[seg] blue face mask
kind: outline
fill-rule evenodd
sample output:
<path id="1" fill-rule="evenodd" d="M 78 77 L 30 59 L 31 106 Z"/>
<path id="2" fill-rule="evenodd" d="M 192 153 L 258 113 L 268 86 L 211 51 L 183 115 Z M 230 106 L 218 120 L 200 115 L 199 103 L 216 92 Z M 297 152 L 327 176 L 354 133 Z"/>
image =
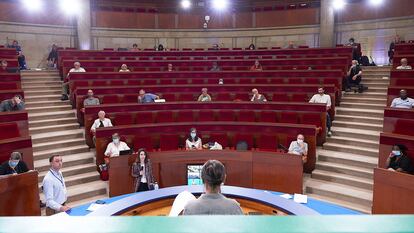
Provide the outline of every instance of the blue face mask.
<path id="1" fill-rule="evenodd" d="M 399 151 L 392 151 L 392 153 L 396 156 L 400 156 L 401 154 L 401 152 Z"/>
<path id="2" fill-rule="evenodd" d="M 12 168 L 14 168 L 18 165 L 19 161 L 9 161 L 9 166 Z"/>

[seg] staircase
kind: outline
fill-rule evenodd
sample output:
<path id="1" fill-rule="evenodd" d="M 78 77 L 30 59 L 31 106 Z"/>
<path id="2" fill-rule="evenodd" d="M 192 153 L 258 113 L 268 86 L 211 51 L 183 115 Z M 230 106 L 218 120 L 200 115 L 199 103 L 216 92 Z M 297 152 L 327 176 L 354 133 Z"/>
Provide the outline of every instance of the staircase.
<path id="1" fill-rule="evenodd" d="M 389 83 L 390 67 L 363 67 L 362 83 L 370 89 L 361 94 L 350 92 L 343 95 L 340 106 L 336 108 L 336 115 L 332 126 L 333 136 L 327 139 L 326 143 L 322 147 L 317 149 L 317 158 L 316 168 L 312 173 L 311 178 L 305 179 L 304 184 L 306 193 L 315 199 L 319 199 L 337 204 L 366 213 L 371 213 L 373 180 L 373 168 L 377 166 L 378 162 L 379 144 L 379 136 L 383 126 L 383 110 L 386 105 L 387 94 L 387 90 Z"/>
<path id="2" fill-rule="evenodd" d="M 48 159 L 51 155 L 56 154 L 63 156 L 63 166 L 62 170 L 66 183 L 68 194 L 68 206 L 75 206 L 87 202 L 107 197 L 106 192 L 106 182 L 100 181 L 94 160 L 94 152 L 89 149 L 84 140 L 84 133 L 77 122 L 75 112 L 68 101 L 60 101 L 61 95 L 62 83 L 57 71 L 27 71 L 21 73 L 22 85 L 25 95 L 25 102 L 28 113 L 29 121 L 29 131 L 32 138 L 34 162 L 34 167 L 39 173 L 39 187 L 50 166 Z M 45 201 L 42 193 L 41 200 Z"/>

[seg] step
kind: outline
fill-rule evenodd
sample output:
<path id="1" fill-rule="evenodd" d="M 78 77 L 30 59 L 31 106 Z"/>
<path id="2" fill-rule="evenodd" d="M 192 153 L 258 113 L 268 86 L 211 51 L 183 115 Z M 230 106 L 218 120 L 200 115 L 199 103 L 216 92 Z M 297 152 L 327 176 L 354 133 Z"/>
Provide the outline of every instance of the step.
<path id="1" fill-rule="evenodd" d="M 73 138 L 75 139 L 56 140 L 49 142 L 39 143 L 33 144 L 32 149 L 33 147 L 33 152 L 36 152 L 45 150 L 49 150 L 57 147 L 55 146 L 58 145 L 61 147 L 67 147 L 81 145 L 85 145 L 85 139 L 83 138 Z"/>
<path id="2" fill-rule="evenodd" d="M 359 139 L 350 137 L 346 137 L 334 136 L 327 139 L 327 142 L 340 144 L 347 145 L 352 145 L 357 147 L 361 147 L 368 148 L 377 149 L 379 148 L 379 144 L 377 140 Z"/>
<path id="3" fill-rule="evenodd" d="M 360 82 L 365 85 L 370 84 L 384 84 L 389 85 L 390 82 L 388 78 L 387 79 L 383 78 L 365 78 Z"/>
<path id="4" fill-rule="evenodd" d="M 58 86 L 62 87 L 62 81 L 57 81 L 39 80 L 22 80 L 21 83 L 23 87 L 37 87 L 50 86 L 48 85 L 54 86 Z"/>
<path id="5" fill-rule="evenodd" d="M 314 179 L 332 182 L 335 183 L 347 185 L 363 189 L 368 189 L 366 190 L 372 191 L 373 187 L 373 180 L 345 174 L 341 174 L 333 172 L 320 170 L 317 169 L 312 172 L 312 178 Z"/>
<path id="6" fill-rule="evenodd" d="M 90 204 L 94 203 L 98 200 L 104 200 L 109 198 L 109 196 L 107 195 L 99 195 L 95 196 L 88 198 L 73 202 L 68 202 L 68 204 L 67 205 L 73 208 L 76 207 L 78 207 L 85 204 Z"/>
<path id="7" fill-rule="evenodd" d="M 361 116 L 372 117 L 383 118 L 384 114 L 384 110 L 365 109 L 346 108 L 344 107 L 336 107 L 336 114 L 342 115 L 353 116 Z"/>
<path id="8" fill-rule="evenodd" d="M 78 129 L 74 130 L 70 130 L 54 132 L 44 133 L 31 135 L 33 145 L 40 143 L 50 142 L 53 141 L 66 140 L 78 138 L 84 138 L 84 130 L 82 129 Z"/>
<path id="9" fill-rule="evenodd" d="M 54 119 L 63 118 L 67 118 L 71 117 L 75 119 L 76 118 L 74 110 L 69 110 L 65 111 L 59 111 L 40 113 L 30 113 L 28 114 L 29 120 L 30 121 L 44 120 L 53 118 Z"/>
<path id="10" fill-rule="evenodd" d="M 387 77 L 389 78 L 390 76 L 390 72 L 364 72 L 362 76 L 362 80 L 364 80 L 366 78 L 378 78 L 383 79 L 381 78 Z"/>
<path id="11" fill-rule="evenodd" d="M 77 185 L 67 187 L 67 203 L 76 202 L 86 199 L 92 198 L 98 196 L 106 196 L 107 192 L 107 185 L 105 182 L 98 180 L 100 181 L 95 181 Z M 42 201 L 44 201 L 44 196 L 42 193 L 40 196 Z"/>
<path id="12" fill-rule="evenodd" d="M 386 98 L 372 98 L 364 96 L 357 97 L 353 96 L 350 96 L 346 95 L 341 98 L 341 106 L 342 104 L 342 103 L 346 103 L 350 102 L 355 103 L 360 103 L 377 104 L 383 104 L 385 107 L 387 100 Z"/>
<path id="13" fill-rule="evenodd" d="M 362 177 L 362 178 L 373 179 L 373 168 L 367 168 L 348 165 L 329 162 L 319 161 L 316 165 L 316 169 L 344 174 Z"/>
<path id="14" fill-rule="evenodd" d="M 51 94 L 45 95 L 39 95 L 25 96 L 25 100 L 30 102 L 45 101 L 60 101 L 62 94 L 60 93 L 61 94 L 49 95 Z M 62 102 L 64 102 L 63 100 Z"/>
<path id="15" fill-rule="evenodd" d="M 352 122 L 367 123 L 378 124 L 383 125 L 383 118 L 376 117 L 372 117 L 358 116 L 344 115 L 336 114 L 335 116 L 335 120 L 342 121 Z"/>
<path id="16" fill-rule="evenodd" d="M 95 171 L 93 171 L 91 172 L 81 173 L 76 175 L 70 176 L 66 178 L 65 179 L 65 183 L 66 187 L 74 186 L 75 185 L 79 185 L 100 180 L 100 177 L 99 172 Z M 40 192 L 42 192 L 41 188 L 42 184 L 42 182 L 39 182 L 39 188 Z"/>
<path id="17" fill-rule="evenodd" d="M 346 137 L 362 139 L 373 140 L 379 141 L 379 136 L 381 132 L 381 131 L 364 130 L 360 129 L 353 129 L 341 127 L 336 127 L 334 126 L 331 128 L 333 132 L 334 137 L 335 136 Z"/>
<path id="18" fill-rule="evenodd" d="M 41 86 L 23 85 L 22 88 L 25 92 L 28 91 L 45 90 L 51 91 L 62 90 L 62 85 L 43 85 Z"/>
<path id="19" fill-rule="evenodd" d="M 333 121 L 332 125 L 338 127 L 343 127 L 350 128 L 361 129 L 377 131 L 382 131 L 383 127 L 383 125 L 381 124 L 375 124 L 365 123 L 353 122 L 334 120 L 336 121 Z"/>
<path id="20" fill-rule="evenodd" d="M 376 102 L 366 103 L 357 103 L 347 100 L 342 100 L 340 104 L 341 107 L 348 108 L 366 109 L 383 110 L 386 106 L 386 102 L 380 103 Z"/>
<path id="21" fill-rule="evenodd" d="M 364 93 L 385 93 L 386 95 L 388 88 L 389 87 L 369 87 L 368 90 L 364 91 Z"/>
<path id="22" fill-rule="evenodd" d="M 24 91 L 25 95 L 25 97 L 37 96 L 42 95 L 57 95 L 62 94 L 62 89 L 58 89 L 60 90 L 36 90 Z"/>
<path id="23" fill-rule="evenodd" d="M 69 179 L 71 177 L 69 176 L 74 176 L 79 174 L 93 172 L 97 172 L 96 164 L 92 163 L 83 164 L 71 166 L 69 167 L 65 167 L 65 163 L 63 163 L 63 168 L 61 169 L 63 176 L 65 179 Z M 48 171 L 49 170 L 44 170 L 46 171 L 39 172 L 38 181 L 40 183 L 43 181 L 44 177 Z"/>
<path id="24" fill-rule="evenodd" d="M 375 148 L 358 147 L 353 145 L 345 145 L 337 143 L 329 142 L 325 142 L 323 145 L 323 149 L 328 150 L 352 153 L 361 155 L 370 156 L 377 158 L 378 158 L 379 150 L 378 148 L 374 149 Z"/>
<path id="25" fill-rule="evenodd" d="M 340 152 L 328 150 L 320 149 L 318 147 L 317 153 L 318 157 L 318 161 L 335 163 L 347 165 L 358 167 L 371 169 L 378 166 L 378 159 L 370 156 L 359 155 L 346 152 Z"/>
<path id="26" fill-rule="evenodd" d="M 73 146 L 62 148 L 57 148 L 46 150 L 41 151 L 33 152 L 33 155 L 34 161 L 45 159 L 48 159 L 51 155 L 55 155 L 55 154 L 63 156 L 73 154 L 81 153 L 85 152 L 89 152 L 89 147 L 86 145 L 76 145 L 78 146 Z"/>
<path id="27" fill-rule="evenodd" d="M 356 204 L 353 202 L 348 202 L 341 200 L 325 196 L 314 194 L 304 192 L 308 195 L 308 197 L 325 202 L 331 203 L 336 205 L 344 207 L 358 212 L 366 214 L 371 214 L 371 206 L 364 205 L 360 205 Z"/>
<path id="28" fill-rule="evenodd" d="M 30 81 L 28 82 L 35 81 L 45 81 L 49 82 L 54 81 L 52 82 L 61 81 L 63 80 L 58 76 L 54 75 L 48 75 L 46 76 L 23 76 L 21 77 L 21 81 L 25 81 L 23 82 Z"/>
<path id="29" fill-rule="evenodd" d="M 360 205 L 368 207 L 372 206 L 372 191 L 351 186 L 347 185 L 333 183 L 333 182 L 311 179 L 306 182 L 306 192 L 309 193 L 316 194 L 321 196 L 325 196 L 343 201 L 351 202 Z"/>
<path id="30" fill-rule="evenodd" d="M 76 154 L 66 155 L 62 157 L 65 169 L 67 167 L 68 167 L 80 165 L 85 164 L 89 164 L 93 163 L 94 157 L 94 153 L 90 152 L 86 152 L 84 153 L 80 153 Z M 40 172 L 47 171 L 49 170 L 50 166 L 48 159 L 42 159 L 44 160 L 40 160 L 34 161 L 34 166 L 36 170 Z"/>
<path id="31" fill-rule="evenodd" d="M 363 85 L 368 87 L 368 90 L 372 88 L 388 88 L 389 84 L 389 83 L 374 82 L 370 82 L 366 83 L 364 82 L 362 83 Z"/>
<path id="32" fill-rule="evenodd" d="M 25 106 L 26 108 L 43 107 L 50 107 L 65 106 L 70 105 L 70 102 L 68 101 L 54 100 L 51 100 L 47 101 L 27 101 L 25 102 Z"/>
<path id="33" fill-rule="evenodd" d="M 61 118 L 51 119 L 41 120 L 29 121 L 29 127 L 38 127 L 54 125 L 68 124 L 75 123 L 77 122 L 75 118 L 71 117 L 67 117 L 69 118 Z"/>
<path id="34" fill-rule="evenodd" d="M 61 105 L 59 106 L 51 106 L 33 107 L 28 107 L 24 108 L 29 112 L 27 113 L 45 113 L 54 112 L 63 111 L 72 110 L 72 106 L 70 105 Z"/>

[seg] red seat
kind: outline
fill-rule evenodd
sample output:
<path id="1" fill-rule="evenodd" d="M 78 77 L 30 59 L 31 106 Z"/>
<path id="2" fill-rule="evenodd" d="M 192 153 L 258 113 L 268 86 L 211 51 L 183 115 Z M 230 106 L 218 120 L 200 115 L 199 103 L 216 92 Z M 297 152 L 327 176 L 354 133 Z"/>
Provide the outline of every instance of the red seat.
<path id="1" fill-rule="evenodd" d="M 234 100 L 249 101 L 250 99 L 248 94 L 244 93 L 236 93 L 234 96 Z"/>
<path id="2" fill-rule="evenodd" d="M 204 84 L 204 79 L 197 78 L 193 78 L 192 80 L 191 78 L 191 84 Z"/>
<path id="3" fill-rule="evenodd" d="M 212 133 L 209 138 L 209 142 L 216 142 L 222 145 L 223 149 L 229 146 L 229 141 L 226 133 Z"/>
<path id="4" fill-rule="evenodd" d="M 7 139 L 11 138 L 20 137 L 20 132 L 17 123 L 13 122 L 14 123 L 1 123 L 0 126 L 0 140 Z"/>
<path id="5" fill-rule="evenodd" d="M 280 123 L 288 123 L 297 124 L 298 122 L 298 117 L 296 112 L 281 112 L 279 120 Z"/>
<path id="6" fill-rule="evenodd" d="M 198 113 L 198 121 L 201 122 L 209 121 L 213 121 L 215 120 L 214 113 L 212 110 L 200 110 Z"/>
<path id="7" fill-rule="evenodd" d="M 239 84 L 252 84 L 252 79 L 250 78 L 243 78 L 239 79 Z"/>
<path id="8" fill-rule="evenodd" d="M 160 85 L 172 85 L 172 79 L 161 78 L 160 81 Z"/>
<path id="9" fill-rule="evenodd" d="M 274 93 L 273 96 L 272 101 L 285 102 L 289 102 L 289 98 L 290 99 L 288 95 L 283 93 L 284 94 L 278 93 Z"/>
<path id="10" fill-rule="evenodd" d="M 153 151 L 154 146 L 153 143 L 152 139 L 149 135 L 147 136 L 136 136 L 134 139 L 133 143 L 133 147 L 134 151 L 137 151 L 142 148 L 146 150 L 147 151 Z"/>
<path id="11" fill-rule="evenodd" d="M 103 67 L 99 70 L 102 72 L 114 72 L 114 68 L 112 67 Z"/>
<path id="12" fill-rule="evenodd" d="M 252 134 L 240 134 L 238 133 L 234 135 L 232 143 L 232 148 L 233 146 L 236 150 L 237 143 L 242 142 L 242 141 L 246 142 L 248 146 L 248 150 L 249 150 L 254 147 L 253 136 Z"/>
<path id="13" fill-rule="evenodd" d="M 151 79 L 144 79 L 143 81 L 143 85 L 157 85 L 157 80 Z"/>
<path id="14" fill-rule="evenodd" d="M 215 98 L 216 101 L 229 101 L 231 100 L 230 93 L 226 92 L 222 92 L 224 93 L 218 93 Z"/>
<path id="15" fill-rule="evenodd" d="M 179 122 L 192 122 L 196 121 L 194 119 L 194 112 L 191 110 L 182 110 L 184 111 L 180 111 L 177 113 L 177 117 L 176 121 Z"/>
<path id="16" fill-rule="evenodd" d="M 127 83 L 129 86 L 137 86 L 141 85 L 141 80 L 140 80 L 130 79 L 132 80 L 128 80 Z"/>
<path id="17" fill-rule="evenodd" d="M 115 86 L 120 86 L 124 85 L 124 80 L 111 80 L 110 83 L 110 85 Z"/>
<path id="18" fill-rule="evenodd" d="M 122 101 L 122 102 L 129 103 L 137 103 L 138 96 L 137 94 L 133 95 L 135 94 L 127 94 L 123 96 Z"/>
<path id="19" fill-rule="evenodd" d="M 179 149 L 179 136 L 175 134 L 161 134 L 159 144 L 160 150 L 166 151 L 169 150 L 175 150 Z"/>
<path id="20" fill-rule="evenodd" d="M 302 121 L 299 123 L 304 124 L 306 124 L 315 125 L 315 126 L 320 128 L 321 126 L 321 118 L 319 114 L 313 113 L 304 113 L 302 117 Z"/>
<path id="21" fill-rule="evenodd" d="M 162 98 L 169 102 L 175 102 L 176 100 L 176 94 L 172 93 L 164 93 L 163 95 L 162 93 Z"/>
<path id="22" fill-rule="evenodd" d="M 142 124 L 153 123 L 154 121 L 153 117 L 153 113 L 151 112 L 146 112 L 142 111 L 144 112 L 138 112 L 136 115 L 136 124 Z"/>
<path id="23" fill-rule="evenodd" d="M 288 83 L 291 84 L 303 84 L 303 79 L 301 78 L 288 78 Z"/>
<path id="24" fill-rule="evenodd" d="M 195 99 L 193 95 L 194 94 L 188 93 L 180 93 L 178 98 L 180 102 L 181 101 L 195 101 Z"/>
<path id="25" fill-rule="evenodd" d="M 284 80 L 280 78 L 271 78 L 270 81 L 271 84 L 283 84 L 284 82 Z"/>
<path id="26" fill-rule="evenodd" d="M 261 111 L 259 117 L 259 122 L 266 122 L 273 123 L 277 122 L 277 116 L 276 112 L 272 111 Z"/>
<path id="27" fill-rule="evenodd" d="M 110 104 L 119 103 L 118 98 L 118 96 L 116 95 L 107 95 L 103 96 L 103 104 Z"/>
<path id="28" fill-rule="evenodd" d="M 158 114 L 157 115 L 156 118 L 158 123 L 170 122 L 174 122 L 173 116 L 173 112 L 171 111 L 160 111 L 156 113 Z"/>
<path id="29" fill-rule="evenodd" d="M 240 110 L 238 114 L 238 121 L 241 122 L 255 122 L 255 112 L 251 110 Z"/>
<path id="30" fill-rule="evenodd" d="M 219 111 L 217 117 L 218 115 L 217 120 L 220 121 L 234 121 L 235 119 L 235 114 L 233 110 L 230 110 L 224 109 Z"/>
<path id="31" fill-rule="evenodd" d="M 158 67 L 152 67 L 148 68 L 148 71 L 153 72 L 159 72 L 160 70 L 160 68 Z"/>
<path id="32" fill-rule="evenodd" d="M 176 79 L 175 82 L 175 84 L 179 84 L 184 85 L 188 84 L 188 79 Z"/>
<path id="33" fill-rule="evenodd" d="M 249 69 L 247 67 L 241 66 L 237 66 L 235 70 L 240 71 L 246 71 Z"/>
<path id="34" fill-rule="evenodd" d="M 309 96 L 308 98 L 307 94 L 297 93 L 296 93 L 292 94 L 292 96 L 291 101 L 296 102 L 308 102 L 309 100 Z"/>
<path id="35" fill-rule="evenodd" d="M 268 84 L 269 83 L 267 78 L 256 78 L 255 80 L 255 84 Z"/>
<path id="36" fill-rule="evenodd" d="M 114 125 L 118 126 L 121 125 L 129 125 L 134 124 L 134 122 L 133 115 L 129 113 L 119 113 L 115 115 L 114 121 Z"/>
<path id="37" fill-rule="evenodd" d="M 267 151 L 276 151 L 278 147 L 278 140 L 277 135 L 261 134 L 260 134 L 259 138 L 257 138 L 256 142 L 257 148 L 258 150 Z"/>
<path id="38" fill-rule="evenodd" d="M 316 78 L 307 78 L 306 80 L 305 78 L 305 83 L 308 84 L 320 84 L 320 80 Z"/>

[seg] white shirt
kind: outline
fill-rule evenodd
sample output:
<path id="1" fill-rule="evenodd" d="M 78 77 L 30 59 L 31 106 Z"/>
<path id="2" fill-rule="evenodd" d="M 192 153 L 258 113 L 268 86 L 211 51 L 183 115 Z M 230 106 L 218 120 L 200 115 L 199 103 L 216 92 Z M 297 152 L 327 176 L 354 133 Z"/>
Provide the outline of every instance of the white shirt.
<path id="1" fill-rule="evenodd" d="M 126 150 L 130 150 L 130 149 L 126 143 L 121 141 L 120 142 L 117 147 L 114 142 L 109 143 L 104 154 L 107 156 L 109 156 L 110 153 L 112 155 L 109 157 L 115 157 L 119 156 L 120 151 Z"/>
<path id="2" fill-rule="evenodd" d="M 306 154 L 304 153 L 306 152 L 307 154 L 308 149 L 308 145 L 305 141 L 304 144 L 304 148 L 302 149 L 297 141 L 292 141 L 289 147 L 288 152 L 291 153 L 298 155 Z"/>
<path id="3" fill-rule="evenodd" d="M 84 68 L 80 67 L 79 69 L 73 68 L 70 69 L 69 73 L 76 72 L 86 72 L 86 70 Z"/>
<path id="4" fill-rule="evenodd" d="M 196 149 L 200 148 L 202 143 L 201 138 L 197 138 L 199 139 L 197 141 L 193 142 L 188 139 L 186 141 L 186 148 L 189 148 L 190 150 L 193 149 L 194 146 Z"/>
<path id="5" fill-rule="evenodd" d="M 310 103 L 322 103 L 326 104 L 327 107 L 331 107 L 331 97 L 327 94 L 319 95 L 321 94 L 317 94 L 313 95 L 309 102 Z"/>
<path id="6" fill-rule="evenodd" d="M 46 202 L 46 206 L 56 211 L 60 211 L 62 204 L 66 202 L 67 198 L 67 192 L 65 184 L 65 181 L 61 172 L 57 172 L 50 169 L 46 175 L 45 176 L 42 183 L 43 188 L 43 192 L 45 196 Z"/>
<path id="7" fill-rule="evenodd" d="M 414 107 L 414 99 L 406 97 L 408 98 L 404 100 L 402 100 L 399 96 L 398 98 L 394 98 L 391 104 L 391 107 L 394 108 L 402 108 L 409 109 Z"/>
<path id="8" fill-rule="evenodd" d="M 407 65 L 405 66 L 401 65 L 399 66 L 395 69 L 402 70 L 410 70 L 413 68 L 411 66 Z"/>
<path id="9" fill-rule="evenodd" d="M 100 120 L 101 121 L 98 117 L 98 119 L 96 119 L 91 127 L 91 131 L 96 131 L 96 128 L 99 128 L 100 124 Z M 110 119 L 106 118 L 103 119 L 105 120 L 102 120 L 104 127 L 111 127 L 113 126 Z"/>
<path id="10" fill-rule="evenodd" d="M 145 164 L 141 164 L 141 166 L 143 169 L 142 168 L 143 173 L 143 177 L 142 175 L 140 182 L 144 183 L 148 183 L 147 182 L 145 171 Z"/>

